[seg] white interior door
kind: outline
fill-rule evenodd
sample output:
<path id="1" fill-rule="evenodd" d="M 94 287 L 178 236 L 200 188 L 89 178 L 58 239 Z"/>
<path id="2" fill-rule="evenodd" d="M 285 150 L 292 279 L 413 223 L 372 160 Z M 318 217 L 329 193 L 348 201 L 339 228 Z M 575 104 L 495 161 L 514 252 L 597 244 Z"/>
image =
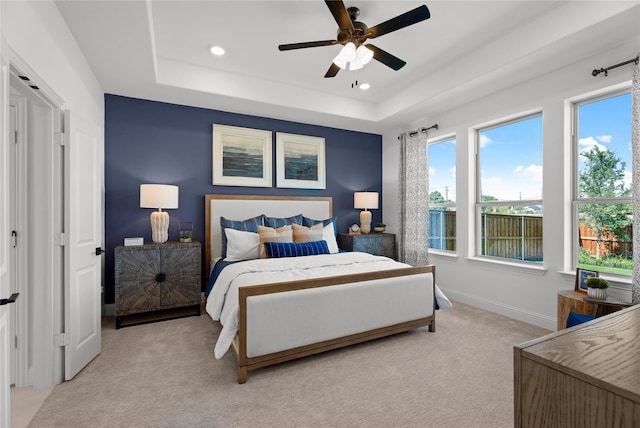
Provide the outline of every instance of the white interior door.
<path id="1" fill-rule="evenodd" d="M 10 246 L 9 213 L 9 188 L 10 184 L 9 167 L 9 146 L 10 142 L 8 134 L 9 78 L 8 50 L 2 39 L 0 31 L 0 299 L 8 299 L 10 291 L 10 257 L 9 252 Z M 0 426 L 11 426 L 10 401 L 10 317 L 9 305 L 0 305 Z"/>
<path id="2" fill-rule="evenodd" d="M 100 353 L 101 345 L 101 275 L 102 257 L 95 251 L 102 246 L 102 153 L 103 144 L 98 127 L 82 122 L 76 117 L 70 118 L 70 112 L 66 110 L 64 114 L 65 202 L 65 327 L 66 338 L 65 357 L 65 379 L 70 380 L 87 364 Z"/>

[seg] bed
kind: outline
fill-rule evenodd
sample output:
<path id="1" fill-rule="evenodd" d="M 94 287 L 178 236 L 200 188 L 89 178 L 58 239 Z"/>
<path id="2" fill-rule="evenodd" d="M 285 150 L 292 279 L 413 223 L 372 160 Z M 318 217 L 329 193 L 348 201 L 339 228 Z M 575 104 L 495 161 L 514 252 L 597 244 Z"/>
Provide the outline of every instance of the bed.
<path id="1" fill-rule="evenodd" d="M 435 332 L 436 287 L 434 266 L 411 267 L 388 258 L 362 253 L 338 252 L 335 242 L 335 221 L 332 210 L 332 199 L 327 197 L 293 197 L 218 195 L 205 195 L 206 232 L 205 256 L 210 275 L 207 287 L 206 312 L 223 326 L 214 349 L 215 357 L 219 359 L 231 348 L 236 354 L 238 383 L 246 383 L 247 371 L 425 326 Z M 300 243 L 272 242 L 269 233 L 281 230 L 284 237 L 292 229 L 298 233 L 294 236 L 309 238 Z M 263 221 L 258 233 L 253 232 L 250 223 Z M 282 224 L 303 218 L 303 224 Z"/>

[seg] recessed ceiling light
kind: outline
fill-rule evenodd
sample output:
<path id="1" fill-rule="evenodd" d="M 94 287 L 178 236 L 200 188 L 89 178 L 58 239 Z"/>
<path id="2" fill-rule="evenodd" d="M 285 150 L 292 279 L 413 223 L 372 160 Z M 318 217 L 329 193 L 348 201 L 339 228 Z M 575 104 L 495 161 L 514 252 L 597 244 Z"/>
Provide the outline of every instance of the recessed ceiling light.
<path id="1" fill-rule="evenodd" d="M 362 90 L 366 90 L 370 88 L 370 84 L 366 83 L 363 83 L 359 85 L 359 88 Z"/>
<path id="2" fill-rule="evenodd" d="M 218 46 L 213 46 L 210 48 L 210 52 L 214 55 L 219 56 L 224 55 L 225 51 L 222 47 Z"/>

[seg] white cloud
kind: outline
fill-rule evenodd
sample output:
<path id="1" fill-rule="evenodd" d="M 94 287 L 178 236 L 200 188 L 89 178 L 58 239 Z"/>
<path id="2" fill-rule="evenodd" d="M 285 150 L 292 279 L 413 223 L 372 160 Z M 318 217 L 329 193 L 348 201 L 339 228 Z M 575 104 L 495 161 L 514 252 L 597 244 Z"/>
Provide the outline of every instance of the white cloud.
<path id="1" fill-rule="evenodd" d="M 430 176 L 435 176 L 437 172 L 436 168 L 435 168 L 431 166 L 429 166 L 429 176 L 432 177 Z"/>
<path id="2" fill-rule="evenodd" d="M 603 145 L 598 142 L 598 138 L 602 138 L 600 137 L 585 137 L 587 138 L 583 138 L 579 139 L 578 143 L 579 147 L 579 152 L 587 151 L 591 150 L 594 146 L 598 146 L 602 152 L 608 150 L 606 146 Z"/>
<path id="3" fill-rule="evenodd" d="M 485 185 L 495 185 L 503 183 L 501 182 L 503 181 L 499 178 L 501 177 L 497 177 L 493 176 L 495 177 L 486 178 L 482 180 L 482 184 Z"/>
<path id="4" fill-rule="evenodd" d="M 483 134 L 480 134 L 480 147 L 482 148 L 491 143 L 492 142 L 490 138 Z"/>
<path id="5" fill-rule="evenodd" d="M 451 177 L 456 178 L 456 166 L 451 167 L 448 171 L 450 173 Z"/>
<path id="6" fill-rule="evenodd" d="M 610 135 L 604 135 L 600 136 L 596 136 L 595 139 L 603 143 L 610 143 L 612 140 L 612 136 Z"/>
<path id="7" fill-rule="evenodd" d="M 515 175 L 519 175 L 529 179 L 529 181 L 542 182 L 542 175 L 543 169 L 541 165 L 533 165 L 533 164 L 525 168 L 521 165 L 512 171 Z"/>

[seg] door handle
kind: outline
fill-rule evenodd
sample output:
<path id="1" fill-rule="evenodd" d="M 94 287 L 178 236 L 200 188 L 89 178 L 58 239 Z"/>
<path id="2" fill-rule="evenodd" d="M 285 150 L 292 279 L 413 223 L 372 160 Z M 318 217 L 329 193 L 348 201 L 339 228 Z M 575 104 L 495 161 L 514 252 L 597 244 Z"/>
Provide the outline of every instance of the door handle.
<path id="1" fill-rule="evenodd" d="M 19 293 L 14 293 L 7 299 L 0 299 L 0 306 L 9 304 L 15 302 L 19 295 Z"/>
<path id="2" fill-rule="evenodd" d="M 95 254 L 96 256 L 100 256 L 101 254 L 106 252 L 106 251 L 99 247 L 98 246 L 95 250 Z"/>

